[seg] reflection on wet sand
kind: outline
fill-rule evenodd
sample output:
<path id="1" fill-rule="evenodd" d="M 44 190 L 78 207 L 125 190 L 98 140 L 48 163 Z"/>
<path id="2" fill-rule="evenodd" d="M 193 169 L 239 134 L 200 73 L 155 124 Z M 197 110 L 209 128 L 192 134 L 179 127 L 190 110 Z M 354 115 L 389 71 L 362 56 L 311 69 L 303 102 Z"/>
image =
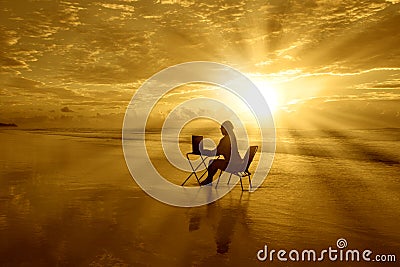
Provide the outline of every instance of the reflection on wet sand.
<path id="1" fill-rule="evenodd" d="M 244 224 L 245 222 L 248 199 L 242 204 L 243 192 L 241 192 L 239 199 L 231 199 L 233 198 L 228 196 L 229 206 L 223 206 L 215 202 L 207 205 L 205 209 L 196 208 L 189 213 L 189 232 L 195 231 L 200 229 L 200 225 L 205 228 L 211 228 L 211 230 L 215 231 L 215 235 L 216 253 L 223 254 L 228 253 L 235 226 L 237 222 Z"/>
<path id="2" fill-rule="evenodd" d="M 381 253 L 394 253 L 399 255 L 400 235 L 398 224 L 400 199 L 399 168 L 397 151 L 398 145 L 397 135 L 391 132 L 378 134 L 379 139 L 386 138 L 391 147 L 387 153 L 393 162 L 369 161 L 362 151 L 345 138 L 315 137 L 300 132 L 295 138 L 288 133 L 283 140 L 278 140 L 278 153 L 271 173 L 262 187 L 254 193 L 242 192 L 239 185 L 220 200 L 205 206 L 193 208 L 177 208 L 160 203 L 147 195 L 134 184 L 126 168 L 119 143 L 90 140 L 78 137 L 52 136 L 15 132 L 1 132 L 0 145 L 3 151 L 0 158 L 0 265 L 61 266 L 258 266 L 271 263 L 259 263 L 256 257 L 256 252 L 266 244 L 275 249 L 297 249 L 308 248 L 323 249 L 334 244 L 339 237 L 345 237 L 352 248 L 368 248 Z M 346 266 L 349 264 L 324 262 L 324 266 Z M 369 149 L 370 154 L 375 139 L 368 135 Z M 287 266 L 287 263 L 274 262 L 274 266 Z M 341 149 L 346 149 L 347 153 L 341 156 Z M 384 148 L 374 154 L 386 152 Z M 371 262 L 370 266 L 380 266 Z M 308 266 L 307 262 L 299 265 Z"/>

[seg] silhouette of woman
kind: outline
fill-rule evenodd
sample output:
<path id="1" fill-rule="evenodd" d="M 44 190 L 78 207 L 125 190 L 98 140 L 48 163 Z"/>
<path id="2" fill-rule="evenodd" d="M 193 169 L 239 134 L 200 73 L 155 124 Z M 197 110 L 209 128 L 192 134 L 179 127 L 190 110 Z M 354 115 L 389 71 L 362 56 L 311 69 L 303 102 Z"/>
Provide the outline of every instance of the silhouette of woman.
<path id="1" fill-rule="evenodd" d="M 200 185 L 206 185 L 211 183 L 215 174 L 219 170 L 225 170 L 229 167 L 229 168 L 233 168 L 242 165 L 242 159 L 239 154 L 237 144 L 236 137 L 233 131 L 234 128 L 232 123 L 230 121 L 226 121 L 221 124 L 220 130 L 223 136 L 218 145 L 216 149 L 210 150 L 202 149 L 201 152 L 202 154 L 207 156 L 218 155 L 222 155 L 225 159 L 216 159 L 212 161 L 208 167 L 208 176 L 205 180 L 200 183 Z"/>

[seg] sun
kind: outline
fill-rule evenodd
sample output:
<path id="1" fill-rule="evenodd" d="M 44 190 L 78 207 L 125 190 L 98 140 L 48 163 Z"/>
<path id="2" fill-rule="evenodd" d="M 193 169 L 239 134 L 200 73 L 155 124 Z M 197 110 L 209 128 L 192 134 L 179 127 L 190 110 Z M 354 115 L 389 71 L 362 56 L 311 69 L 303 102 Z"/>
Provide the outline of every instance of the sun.
<path id="1" fill-rule="evenodd" d="M 253 78 L 252 81 L 257 87 L 260 91 L 261 93 L 264 97 L 272 113 L 274 113 L 278 110 L 280 105 L 279 103 L 279 99 L 277 91 L 271 84 L 271 83 L 263 79 Z"/>

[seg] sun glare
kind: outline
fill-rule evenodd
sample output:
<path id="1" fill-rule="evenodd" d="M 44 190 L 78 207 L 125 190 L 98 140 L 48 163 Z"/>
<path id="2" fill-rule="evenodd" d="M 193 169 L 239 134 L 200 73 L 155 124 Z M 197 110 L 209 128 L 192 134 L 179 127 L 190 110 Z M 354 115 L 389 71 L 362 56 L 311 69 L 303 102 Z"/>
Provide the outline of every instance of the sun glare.
<path id="1" fill-rule="evenodd" d="M 277 92 L 277 90 L 267 81 L 259 79 L 253 79 L 252 81 L 258 88 L 264 97 L 269 106 L 270 109 L 272 113 L 275 113 L 279 107 L 279 100 Z"/>

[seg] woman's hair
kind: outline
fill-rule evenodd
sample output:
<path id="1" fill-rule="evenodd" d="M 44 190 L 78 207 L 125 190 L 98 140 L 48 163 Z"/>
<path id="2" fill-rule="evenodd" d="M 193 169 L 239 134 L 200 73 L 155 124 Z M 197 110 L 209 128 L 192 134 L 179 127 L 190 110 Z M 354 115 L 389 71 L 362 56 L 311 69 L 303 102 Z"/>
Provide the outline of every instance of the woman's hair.
<path id="1" fill-rule="evenodd" d="M 224 128 L 226 129 L 224 130 L 230 131 L 228 130 L 233 130 L 234 128 L 234 127 L 231 121 L 225 121 L 220 125 Z"/>

